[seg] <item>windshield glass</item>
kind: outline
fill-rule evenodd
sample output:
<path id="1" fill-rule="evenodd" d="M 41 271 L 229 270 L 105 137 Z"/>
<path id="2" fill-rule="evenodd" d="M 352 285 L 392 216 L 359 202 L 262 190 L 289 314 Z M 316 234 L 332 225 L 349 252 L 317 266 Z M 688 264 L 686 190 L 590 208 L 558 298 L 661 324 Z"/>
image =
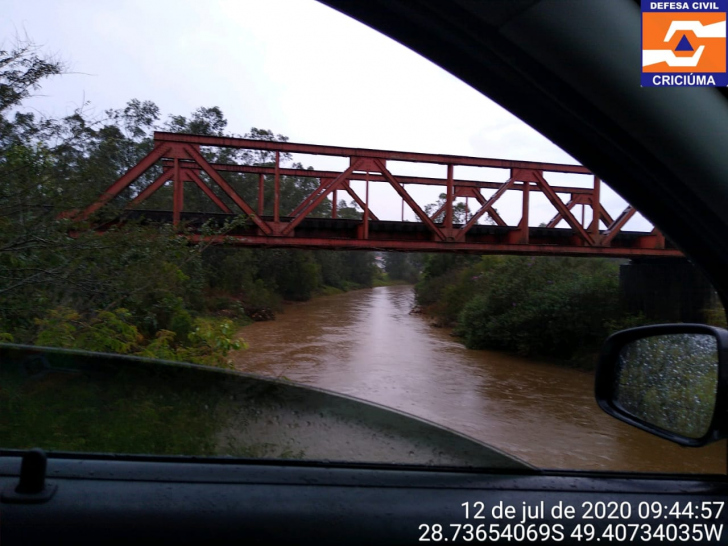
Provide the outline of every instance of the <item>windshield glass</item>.
<path id="1" fill-rule="evenodd" d="M 405 48 L 318 3 L 280 1 L 262 3 L 93 4 L 78 10 L 61 1 L 41 10 L 19 2 L 9 8 L 3 29 L 0 63 L 0 341 L 10 345 L 0 351 L 0 448 L 87 452 L 325 460 L 503 468 L 542 468 L 718 473 L 724 471 L 725 441 L 689 452 L 612 419 L 599 410 L 593 396 L 594 365 L 603 339 L 619 329 L 658 322 L 701 322 L 725 326 L 725 313 L 712 287 L 658 229 L 573 158 L 483 96 Z M 67 352 L 76 350 L 124 355 L 122 359 Z M 298 388 L 298 383 L 346 396 Z M 62 351 L 34 351 L 29 346 L 53 347 Z M 159 33 L 160 20 L 173 34 Z"/>

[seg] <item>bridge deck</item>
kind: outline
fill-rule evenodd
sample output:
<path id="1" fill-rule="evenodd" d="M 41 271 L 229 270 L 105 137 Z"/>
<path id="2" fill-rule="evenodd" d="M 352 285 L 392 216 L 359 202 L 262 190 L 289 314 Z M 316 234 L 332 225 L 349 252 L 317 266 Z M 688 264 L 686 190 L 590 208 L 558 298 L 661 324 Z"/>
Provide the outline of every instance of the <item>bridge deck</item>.
<path id="1" fill-rule="evenodd" d="M 225 243 L 256 247 L 349 249 L 436 252 L 463 252 L 485 254 L 502 254 L 563 255 L 582 256 L 595 254 L 594 248 L 584 245 L 572 230 L 563 228 L 529 227 L 529 245 L 516 242 L 520 234 L 518 227 L 490 225 L 475 225 L 467 234 L 463 242 L 446 242 L 434 240 L 432 233 L 424 223 L 417 222 L 381 221 L 370 220 L 368 238 L 363 240 L 363 220 L 320 218 L 305 218 L 290 236 L 264 236 L 253 222 L 248 222 L 225 233 Z M 613 239 L 608 249 L 599 249 L 598 255 L 615 257 L 652 256 L 684 256 L 667 240 L 664 248 L 654 252 L 654 235 L 642 232 L 620 231 Z M 201 238 L 200 229 L 204 223 L 218 228 L 235 219 L 236 215 L 221 213 L 203 213 L 183 212 L 180 221 L 192 238 Z M 144 223 L 172 223 L 173 211 L 147 210 L 126 210 L 118 220 L 99 226 L 102 230 L 126 221 L 140 221 Z M 282 225 L 290 221 L 291 217 L 279 217 Z M 273 217 L 263 215 L 262 220 L 272 223 Z M 463 224 L 454 224 L 455 229 Z"/>

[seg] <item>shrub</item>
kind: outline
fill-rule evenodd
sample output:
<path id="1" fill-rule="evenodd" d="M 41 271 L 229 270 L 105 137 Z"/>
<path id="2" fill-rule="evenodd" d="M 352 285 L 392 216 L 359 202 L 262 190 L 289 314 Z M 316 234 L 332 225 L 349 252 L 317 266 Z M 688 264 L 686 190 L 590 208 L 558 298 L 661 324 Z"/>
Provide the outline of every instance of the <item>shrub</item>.
<path id="1" fill-rule="evenodd" d="M 39 330 L 35 343 L 39 345 L 52 346 L 122 354 L 129 354 L 137 350 L 143 339 L 136 326 L 130 322 L 131 315 L 126 309 L 120 308 L 113 311 L 101 311 L 89 320 L 84 321 L 76 311 L 68 308 L 60 308 L 51 311 L 46 319 L 37 319 Z"/>
<path id="2" fill-rule="evenodd" d="M 60 347 L 121 354 L 131 354 L 148 358 L 182 361 L 224 368 L 233 368 L 228 356 L 230 351 L 248 348 L 244 341 L 234 337 L 236 326 L 232 321 L 225 319 L 195 319 L 188 334 L 181 336 L 170 330 L 163 329 L 156 332 L 154 339 L 148 342 L 131 321 L 132 316 L 126 309 L 120 308 L 113 311 L 101 311 L 86 321 L 77 311 L 67 308 L 59 308 L 49 312 L 47 317 L 36 321 L 39 327 L 39 332 L 35 341 L 36 345 Z M 187 319 L 180 318 L 181 323 L 187 324 Z"/>
<path id="3" fill-rule="evenodd" d="M 536 355 L 569 358 L 577 351 L 600 344 L 607 333 L 606 321 L 615 320 L 619 313 L 619 284 L 617 264 L 611 260 L 560 258 L 532 258 L 510 257 L 484 272 L 477 283 L 478 293 L 464 308 L 459 317 L 458 334 L 464 337 L 466 345 L 470 348 L 507 350 L 526 355 Z"/>
<path id="4" fill-rule="evenodd" d="M 225 319 L 221 320 L 205 319 L 200 318 L 195 321 L 195 329 L 188 335 L 189 345 L 177 349 L 176 359 L 200 364 L 226 368 L 232 368 L 232 362 L 227 358 L 229 351 L 248 348 L 244 341 L 233 337 L 236 328 L 230 320 Z"/>

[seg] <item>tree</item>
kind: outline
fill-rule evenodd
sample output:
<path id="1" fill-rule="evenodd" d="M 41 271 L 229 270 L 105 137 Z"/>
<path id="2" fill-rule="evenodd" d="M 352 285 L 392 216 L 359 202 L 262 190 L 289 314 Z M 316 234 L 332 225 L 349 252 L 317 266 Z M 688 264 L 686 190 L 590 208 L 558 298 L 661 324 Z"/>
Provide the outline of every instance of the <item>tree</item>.
<path id="1" fill-rule="evenodd" d="M 153 130 L 162 129 L 229 137 L 225 116 L 219 107 L 199 107 L 190 116 L 172 115 L 160 126 L 160 109 L 152 102 L 133 99 L 123 108 L 107 110 L 102 117 L 91 118 L 83 107 L 62 119 L 45 119 L 23 110 L 22 100 L 40 86 L 44 77 L 63 72 L 61 63 L 41 57 L 33 45 L 24 43 L 0 53 L 0 248 L 0 336 L 26 342 L 55 340 L 65 346 L 114 349 L 173 358 L 192 355 L 200 361 L 222 362 L 220 355 L 207 355 L 210 346 L 231 347 L 230 326 L 199 322 L 203 313 L 277 308 L 280 299 L 307 299 L 326 282 L 343 288 L 372 285 L 373 267 L 371 253 L 350 252 L 337 255 L 296 250 L 273 251 L 213 248 L 191 243 L 171 226 L 130 223 L 107 228 L 102 238 L 89 229 L 90 224 L 61 217 L 61 212 L 83 209 L 153 148 Z M 274 166 L 273 152 L 202 148 L 202 153 L 212 162 Z M 281 176 L 281 214 L 287 214 L 318 186 L 316 178 Z M 95 222 L 112 219 L 161 172 L 158 166 L 96 214 Z M 258 176 L 224 172 L 223 176 L 250 203 L 256 203 Z M 215 205 L 191 184 L 185 193 L 186 208 L 203 212 L 215 210 Z M 171 209 L 171 188 L 164 187 L 144 202 L 148 208 Z M 245 137 L 286 142 L 287 137 L 254 127 Z M 266 214 L 272 214 L 273 178 L 266 181 Z M 332 202 L 325 200 L 314 213 L 330 216 Z M 304 169 L 286 154 L 280 154 L 281 165 Z M 348 217 L 361 217 L 359 212 L 343 203 L 341 213 Z M 212 184 L 222 201 L 230 199 Z"/>
<path id="2" fill-rule="evenodd" d="M 102 238 L 58 214 L 83 207 L 151 149 L 151 131 L 159 117 L 159 109 L 152 103 L 133 100 L 123 110 L 108 110 L 102 119 L 90 119 L 82 107 L 63 119 L 45 119 L 23 110 L 22 100 L 48 76 L 61 73 L 63 68 L 59 62 L 43 58 L 31 43 L 22 43 L 0 53 L 0 243 L 0 329 L 12 332 L 18 341 L 33 341 L 40 325 L 56 309 L 71 309 L 64 316 L 78 316 L 92 325 L 98 313 L 125 308 L 141 331 L 152 335 L 179 322 L 179 317 L 200 304 L 201 277 L 199 264 L 201 247 L 191 246 L 169 229 L 131 225 L 109 230 Z M 121 206 L 132 197 L 136 189 L 132 188 L 119 199 Z"/>
<path id="3" fill-rule="evenodd" d="M 340 199 L 337 204 L 337 217 L 343 219 L 354 219 L 358 220 L 363 218 L 363 213 L 356 202 L 352 200 L 349 206 L 344 199 Z"/>
<path id="4" fill-rule="evenodd" d="M 443 193 L 440 194 L 437 202 L 425 205 L 424 210 L 427 215 L 431 217 L 436 212 L 442 209 L 432 220 L 436 223 L 442 223 L 445 219 L 445 212 L 444 207 L 447 195 Z M 463 224 L 471 218 L 474 213 L 468 205 L 464 202 L 453 202 L 453 224 Z M 484 220 L 485 224 L 495 225 L 495 222 L 490 215 L 486 215 Z"/>
<path id="5" fill-rule="evenodd" d="M 411 260 L 411 255 L 406 253 L 392 252 L 388 252 L 384 254 L 385 271 L 392 280 L 403 280 L 414 284 L 419 278 L 419 269 Z"/>
<path id="6" fill-rule="evenodd" d="M 56 59 L 41 56 L 37 47 L 29 40 L 23 40 L 17 39 L 9 49 L 0 49 L 0 113 L 5 116 L 8 110 L 18 105 L 25 99 L 29 97 L 32 90 L 40 89 L 41 81 L 48 77 L 61 74 L 65 68 L 63 63 Z"/>

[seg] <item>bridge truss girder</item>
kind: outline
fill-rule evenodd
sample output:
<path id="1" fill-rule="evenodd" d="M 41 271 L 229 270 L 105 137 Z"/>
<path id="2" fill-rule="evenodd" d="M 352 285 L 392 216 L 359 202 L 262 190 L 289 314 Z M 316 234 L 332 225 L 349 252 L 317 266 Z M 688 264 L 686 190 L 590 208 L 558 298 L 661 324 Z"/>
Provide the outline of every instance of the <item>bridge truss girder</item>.
<path id="1" fill-rule="evenodd" d="M 205 217 L 184 208 L 185 187 L 197 186 L 221 211 L 206 217 L 222 219 L 244 214 L 249 218 L 247 226 L 233 230 L 218 240 L 246 246 L 388 250 L 429 252 L 438 251 L 508 254 L 634 257 L 639 256 L 682 256 L 657 229 L 647 232 L 623 232 L 624 225 L 637 211 L 630 205 L 614 220 L 600 203 L 601 181 L 583 166 L 443 155 L 349 148 L 234 138 L 155 132 L 155 147 L 148 155 L 111 185 L 98 199 L 83 210 L 67 214 L 79 220 L 92 219 L 103 207 L 127 191 L 152 167 L 161 165 L 162 173 L 128 200 L 125 211 L 118 220 L 139 215 L 190 227 L 190 214 L 198 223 Z M 381 221 L 371 208 L 369 187 L 375 183 L 389 185 L 418 218 L 418 222 Z M 205 146 L 270 152 L 275 154 L 274 166 L 208 162 L 201 150 Z M 280 182 L 283 175 L 318 179 L 318 186 L 291 211 L 280 212 L 281 192 Z M 341 171 L 304 169 L 282 165 L 281 155 L 299 153 L 348 158 L 349 167 Z M 446 178 L 394 175 L 389 168 L 388 161 L 446 165 Z M 406 188 L 414 185 L 442 186 L 446 199 L 438 210 L 428 215 Z M 535 227 L 528 225 L 532 192 L 540 192 L 556 210 L 556 215 L 544 226 Z M 454 176 L 456 167 L 487 167 L 507 170 L 508 178 L 505 182 L 459 179 Z M 494 206 L 507 192 L 521 192 L 521 219 L 514 225 L 507 225 Z M 257 175 L 257 200 L 247 202 L 224 177 L 225 173 L 244 173 Z M 172 185 L 172 212 L 137 211 L 137 207 L 170 181 Z M 364 210 L 360 221 L 337 219 L 337 192 L 345 192 Z M 592 176 L 591 188 L 553 185 L 546 180 L 547 173 L 572 173 Z M 273 215 L 264 216 L 264 184 L 273 178 Z M 327 199 L 333 200 L 331 220 L 312 218 L 311 213 Z M 466 199 L 466 219 L 460 223 L 453 222 L 456 199 Z M 364 181 L 364 197 L 360 196 L 351 186 L 352 181 Z M 206 239 L 204 235 L 187 229 L 185 233 L 194 240 Z M 478 221 L 488 215 L 495 226 L 482 226 Z M 470 198 L 480 207 L 474 211 L 468 210 Z M 591 220 L 585 225 L 585 211 L 591 208 Z M 573 214 L 581 206 L 581 220 Z M 569 228 L 555 228 L 563 220 Z M 496 190 L 486 198 L 483 190 Z M 569 196 L 567 203 L 558 195 Z"/>

